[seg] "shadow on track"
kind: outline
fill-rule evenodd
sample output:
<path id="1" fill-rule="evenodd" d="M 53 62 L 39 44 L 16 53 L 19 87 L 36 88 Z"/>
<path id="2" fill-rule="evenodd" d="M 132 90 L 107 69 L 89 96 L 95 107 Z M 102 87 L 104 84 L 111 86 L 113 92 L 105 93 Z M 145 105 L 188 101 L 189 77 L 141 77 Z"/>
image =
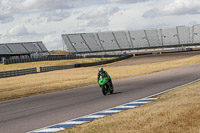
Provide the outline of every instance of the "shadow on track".
<path id="1" fill-rule="evenodd" d="M 115 92 L 112 94 L 109 95 L 115 95 L 123 93 L 124 92 Z"/>

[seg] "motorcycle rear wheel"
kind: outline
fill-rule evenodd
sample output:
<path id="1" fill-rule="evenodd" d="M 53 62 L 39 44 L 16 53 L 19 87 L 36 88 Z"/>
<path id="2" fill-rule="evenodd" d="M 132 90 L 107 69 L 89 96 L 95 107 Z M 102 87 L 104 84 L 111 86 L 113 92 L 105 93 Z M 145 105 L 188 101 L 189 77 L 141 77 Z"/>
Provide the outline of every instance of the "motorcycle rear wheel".
<path id="1" fill-rule="evenodd" d="M 110 92 L 110 94 L 113 94 L 114 90 L 113 88 Z"/>

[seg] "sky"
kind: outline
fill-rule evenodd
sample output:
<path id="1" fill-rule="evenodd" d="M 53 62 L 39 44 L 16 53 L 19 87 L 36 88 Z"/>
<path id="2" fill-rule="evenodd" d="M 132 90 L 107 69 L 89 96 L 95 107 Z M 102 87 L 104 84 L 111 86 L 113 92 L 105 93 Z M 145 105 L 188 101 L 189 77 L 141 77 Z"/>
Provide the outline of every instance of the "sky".
<path id="1" fill-rule="evenodd" d="M 200 0 L 0 0 L 0 43 L 26 42 L 43 41 L 48 50 L 62 50 L 64 45 L 62 39 L 61 34 L 85 33 L 109 31 L 132 30 L 158 28 L 164 28 L 176 26 L 181 26 L 185 25 L 188 26 L 200 24 Z"/>

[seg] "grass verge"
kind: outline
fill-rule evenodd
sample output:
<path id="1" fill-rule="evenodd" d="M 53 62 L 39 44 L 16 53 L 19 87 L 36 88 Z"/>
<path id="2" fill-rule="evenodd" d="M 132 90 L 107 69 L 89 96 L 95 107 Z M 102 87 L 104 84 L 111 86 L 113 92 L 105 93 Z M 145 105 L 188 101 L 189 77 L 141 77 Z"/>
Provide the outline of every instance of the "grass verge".
<path id="1" fill-rule="evenodd" d="M 27 96 L 44 93 L 72 88 L 97 83 L 97 78 L 98 66 L 94 67 L 78 68 L 72 69 L 62 70 L 44 73 L 34 74 L 22 76 L 6 78 L 0 79 L 0 100 L 5 100 L 22 97 Z M 105 70 L 112 76 L 112 79 L 116 79 L 136 76 L 165 70 L 183 66 L 198 63 L 200 63 L 200 55 L 196 56 L 195 56 L 188 58 L 175 60 L 162 62 L 145 64 L 129 66 L 104 66 Z"/>
<path id="2" fill-rule="evenodd" d="M 195 83 L 178 88 L 174 90 L 158 96 L 158 100 L 141 106 L 133 109 L 128 110 L 103 118 L 92 121 L 92 122 L 81 125 L 59 132 L 60 133 L 119 133 L 134 133 L 132 132 L 141 133 L 200 133 L 200 88 L 200 81 Z"/>

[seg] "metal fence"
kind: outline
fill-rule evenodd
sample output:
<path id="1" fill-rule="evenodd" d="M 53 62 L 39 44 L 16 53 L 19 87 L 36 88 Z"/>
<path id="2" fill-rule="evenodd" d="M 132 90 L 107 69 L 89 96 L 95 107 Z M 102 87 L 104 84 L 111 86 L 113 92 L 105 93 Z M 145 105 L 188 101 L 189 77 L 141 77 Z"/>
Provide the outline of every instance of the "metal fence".
<path id="1" fill-rule="evenodd" d="M 200 45 L 200 25 L 196 25 L 192 26 L 179 26 L 170 28 L 160 29 L 149 29 L 145 30 L 129 31 L 118 31 L 108 32 L 88 33 L 66 34 L 62 34 L 62 38 L 68 50 L 72 53 L 89 53 L 98 52 L 119 51 L 125 50 L 144 49 L 154 48 L 177 47 L 199 45 Z"/>
<path id="2" fill-rule="evenodd" d="M 78 67 L 85 67 L 94 66 L 106 64 L 111 63 L 122 60 L 132 57 L 134 55 L 126 55 L 119 57 L 115 59 L 101 61 L 97 62 L 87 63 L 79 64 L 75 64 L 76 69 Z"/>
<path id="3" fill-rule="evenodd" d="M 87 55 L 83 57 L 88 58 L 102 58 L 115 57 L 121 57 L 123 55 L 120 54 L 118 55 Z"/>
<path id="4" fill-rule="evenodd" d="M 69 69 L 83 67 L 95 66 L 100 65 L 106 64 L 122 60 L 128 58 L 132 57 L 134 55 L 126 55 L 122 56 L 121 54 L 121 56 L 115 59 L 106 60 L 102 61 L 89 63 L 85 63 L 70 65 L 64 65 L 52 66 L 44 67 L 40 67 L 40 72 L 45 72 L 57 70 Z"/>
<path id="5" fill-rule="evenodd" d="M 100 65 L 111 63 L 122 60 L 132 57 L 134 55 L 121 55 L 120 57 L 113 59 L 101 61 L 98 62 L 86 63 L 79 64 L 67 65 L 50 66 L 44 67 L 40 67 L 40 72 L 45 72 L 58 70 L 69 69 L 83 67 L 95 66 Z M 37 68 L 31 68 L 27 69 L 23 69 L 19 70 L 7 71 L 0 72 L 0 78 L 2 78 L 16 76 L 24 75 L 29 74 L 37 73 Z"/>
<path id="6" fill-rule="evenodd" d="M 27 58 L 11 59 L 6 59 L 4 58 L 2 62 L 2 63 L 6 65 L 7 64 L 23 63 L 30 62 L 45 61 L 61 60 L 73 59 L 88 58 L 94 58 L 109 57 L 119 57 L 122 55 L 86 55 L 82 56 L 84 55 L 78 55 L 71 54 L 67 55 L 50 55 L 46 57 L 34 58 Z"/>
<path id="7" fill-rule="evenodd" d="M 45 72 L 59 70 L 68 69 L 75 68 L 75 65 L 61 65 L 57 66 L 52 66 L 44 67 L 40 67 L 40 72 Z"/>
<path id="8" fill-rule="evenodd" d="M 4 78 L 9 77 L 17 76 L 30 74 L 37 73 L 37 68 L 30 68 L 26 69 L 22 69 L 18 70 L 6 71 L 0 72 L 0 78 Z"/>
<path id="9" fill-rule="evenodd" d="M 3 59 L 3 64 L 9 64 L 22 63 L 31 62 L 44 61 L 48 61 L 59 60 L 72 59 L 76 59 L 83 58 L 82 56 L 70 55 L 51 55 L 51 56 L 36 58 L 26 58 L 12 59 Z"/>

